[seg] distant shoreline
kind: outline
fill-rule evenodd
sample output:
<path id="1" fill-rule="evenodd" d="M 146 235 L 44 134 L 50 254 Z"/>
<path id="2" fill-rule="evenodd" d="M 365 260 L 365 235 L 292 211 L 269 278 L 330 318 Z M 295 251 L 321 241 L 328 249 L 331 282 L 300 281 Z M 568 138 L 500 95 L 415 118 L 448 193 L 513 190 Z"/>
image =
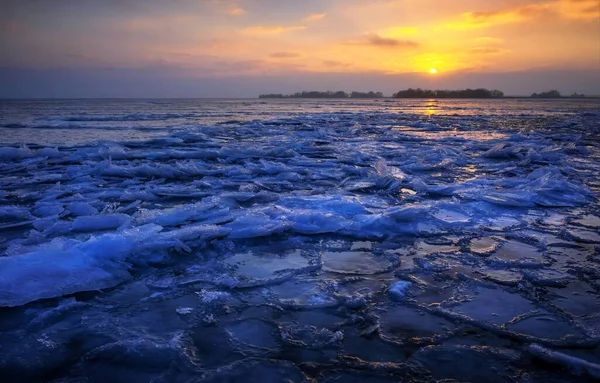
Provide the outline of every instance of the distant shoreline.
<path id="1" fill-rule="evenodd" d="M 4 97 L 0 98 L 0 102 L 13 101 L 75 101 L 79 100 L 94 101 L 117 100 L 225 100 L 256 100 L 259 98 L 255 97 L 57 97 L 49 98 L 45 97 L 41 98 L 35 97 Z M 533 98 L 530 96 L 516 96 L 512 95 L 499 98 L 482 98 L 485 100 L 519 99 L 540 101 L 549 100 L 595 100 L 600 99 L 600 95 L 587 96 L 583 97 L 538 98 Z M 404 98 L 396 98 L 389 96 L 385 96 L 381 98 L 363 98 L 363 100 L 394 100 L 411 99 L 430 100 L 471 99 L 469 98 L 446 98 L 426 97 Z M 303 99 L 312 100 L 323 100 L 323 98 L 285 98 L 281 100 L 299 100 Z M 333 100 L 362 100 L 359 98 L 327 98 Z M 263 100 L 275 100 L 278 98 L 263 98 Z M 473 99 L 482 99 L 480 98 L 470 98 Z"/>
<path id="2" fill-rule="evenodd" d="M 555 90 L 544 92 L 534 93 L 529 96 L 505 96 L 503 91 L 495 89 L 491 90 L 483 88 L 472 89 L 450 90 L 441 89 L 433 90 L 417 88 L 408 88 L 410 89 L 401 90 L 390 96 L 384 96 L 382 92 L 360 92 L 354 91 L 350 92 L 340 91 L 303 91 L 290 94 L 275 93 L 267 94 L 259 94 L 258 99 L 522 99 L 548 100 L 569 99 L 567 100 L 597 98 L 593 96 L 589 97 L 583 94 L 574 93 L 569 96 L 563 96 L 559 91 Z"/>
<path id="3" fill-rule="evenodd" d="M 361 98 L 339 97 L 329 97 L 325 98 L 319 97 L 286 97 L 282 98 L 276 97 L 259 97 L 253 99 L 284 100 L 300 100 L 304 99 L 309 100 L 387 100 L 450 100 L 492 100 L 515 99 L 519 99 L 537 101 L 574 100 L 593 100 L 600 99 L 600 96 L 570 97 L 546 98 L 537 98 L 529 96 L 514 96 L 492 97 L 416 97 L 399 97 L 385 96 L 380 98 Z"/>

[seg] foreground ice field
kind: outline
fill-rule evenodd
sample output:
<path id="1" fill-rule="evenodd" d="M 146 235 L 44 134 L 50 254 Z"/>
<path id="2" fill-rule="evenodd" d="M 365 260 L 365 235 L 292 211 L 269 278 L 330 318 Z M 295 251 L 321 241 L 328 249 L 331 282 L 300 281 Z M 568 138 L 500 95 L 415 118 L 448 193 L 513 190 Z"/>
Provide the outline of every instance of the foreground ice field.
<path id="1" fill-rule="evenodd" d="M 263 381 L 369 382 L 454 380 L 464 382 L 579 382 L 600 379 L 600 204 L 600 104 L 591 102 L 580 105 L 556 102 L 328 102 L 209 104 L 210 113 L 197 111 L 197 105 L 165 101 L 140 112 L 133 104 L 111 115 L 114 106 L 93 104 L 91 111 L 64 110 L 55 105 L 3 104 L 0 157 L 0 371 L 4 381 L 101 382 L 236 382 Z"/>

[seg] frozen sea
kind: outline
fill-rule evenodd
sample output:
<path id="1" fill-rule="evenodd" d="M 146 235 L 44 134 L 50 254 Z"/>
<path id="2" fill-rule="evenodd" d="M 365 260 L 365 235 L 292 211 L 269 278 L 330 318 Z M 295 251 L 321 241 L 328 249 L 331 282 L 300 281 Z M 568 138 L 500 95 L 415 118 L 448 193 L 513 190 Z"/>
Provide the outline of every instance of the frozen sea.
<path id="1" fill-rule="evenodd" d="M 600 378 L 600 100 L 506 100 L 0 100 L 0 375 L 2 382 L 319 382 L 585 382 Z"/>

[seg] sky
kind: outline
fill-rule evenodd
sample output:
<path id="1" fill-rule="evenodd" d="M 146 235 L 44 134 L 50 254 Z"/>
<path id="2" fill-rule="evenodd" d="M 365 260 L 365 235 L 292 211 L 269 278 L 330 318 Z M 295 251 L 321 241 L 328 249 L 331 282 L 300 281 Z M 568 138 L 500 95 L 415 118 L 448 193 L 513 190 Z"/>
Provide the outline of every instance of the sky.
<path id="1" fill-rule="evenodd" d="M 527 95 L 556 88 L 564 94 L 575 92 L 600 95 L 600 0 L 236 0 L 52 0 L 1 0 L 0 8 L 0 97 L 255 97 L 261 93 L 289 93 L 304 90 L 382 91 L 386 95 L 410 87 L 434 89 L 455 89 L 471 87 L 497 88 L 509 95 Z"/>

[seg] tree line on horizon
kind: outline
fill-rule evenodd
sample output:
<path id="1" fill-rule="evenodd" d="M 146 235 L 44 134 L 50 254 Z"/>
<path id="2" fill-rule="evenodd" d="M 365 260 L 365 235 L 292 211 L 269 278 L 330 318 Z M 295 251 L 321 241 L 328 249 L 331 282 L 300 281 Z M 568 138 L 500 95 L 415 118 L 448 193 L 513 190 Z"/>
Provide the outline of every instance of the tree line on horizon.
<path id="1" fill-rule="evenodd" d="M 538 93 L 534 93 L 530 96 L 533 98 L 563 98 L 566 96 L 562 96 L 560 92 L 556 90 L 552 90 Z M 585 94 L 572 93 L 570 97 L 573 98 L 586 98 Z"/>
<path id="2" fill-rule="evenodd" d="M 393 94 L 391 98 L 500 98 L 504 97 L 504 93 L 498 89 L 489 90 L 484 88 L 457 90 L 430 90 L 418 88 L 407 88 L 409 89 L 399 91 Z M 333 99 L 348 98 L 361 98 L 365 99 L 372 98 L 384 98 L 383 92 L 361 92 L 353 91 L 349 93 L 342 91 L 303 91 L 287 95 L 283 94 L 261 94 L 258 98 L 274 98 L 278 99 L 293 98 L 329 98 Z M 551 90 L 546 92 L 534 93 L 529 97 L 533 98 L 564 98 L 558 90 Z M 573 93 L 570 97 L 575 98 L 585 98 L 584 94 Z"/>
<path id="3" fill-rule="evenodd" d="M 504 93 L 498 89 L 490 90 L 482 88 L 475 89 L 453 90 L 426 90 L 419 88 L 416 89 L 411 88 L 399 91 L 391 97 L 398 98 L 499 98 L 504 97 Z"/>

